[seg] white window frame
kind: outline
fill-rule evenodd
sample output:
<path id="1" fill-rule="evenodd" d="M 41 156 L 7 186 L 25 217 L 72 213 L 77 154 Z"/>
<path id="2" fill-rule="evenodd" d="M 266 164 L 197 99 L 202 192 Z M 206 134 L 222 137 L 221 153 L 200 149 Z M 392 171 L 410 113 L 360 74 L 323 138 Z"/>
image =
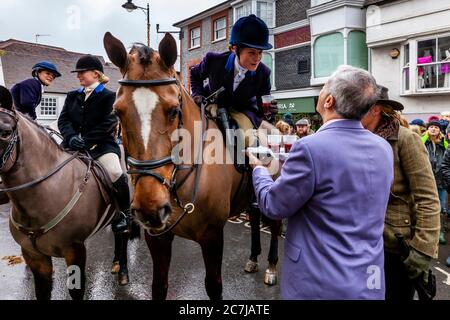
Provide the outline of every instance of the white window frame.
<path id="1" fill-rule="evenodd" d="M 253 10 L 252 9 L 252 2 L 254 1 L 246 1 L 240 3 L 234 7 L 233 6 L 233 10 L 234 24 L 240 17 L 237 16 L 237 12 L 239 8 L 246 6 L 247 6 L 247 12 L 243 16 L 249 15 L 251 14 Z"/>
<path id="2" fill-rule="evenodd" d="M 190 44 L 189 49 L 193 49 L 200 48 L 201 46 L 201 26 L 197 26 L 199 27 L 194 27 L 190 29 Z M 199 30 L 198 37 L 194 37 L 193 34 L 194 31 L 198 29 Z M 198 39 L 199 43 L 198 45 L 195 45 L 194 46 L 193 41 L 197 39 Z"/>
<path id="3" fill-rule="evenodd" d="M 336 33 L 340 33 L 343 35 L 344 43 L 344 65 L 348 65 L 348 40 L 349 34 L 353 31 L 361 31 L 366 33 L 366 29 L 356 28 L 341 28 L 343 29 L 334 30 L 326 33 L 318 34 L 311 39 L 311 80 L 310 82 L 312 86 L 316 86 L 325 84 L 331 76 L 325 77 L 315 77 L 315 69 L 314 62 L 315 64 L 314 52 L 314 48 L 316 40 L 321 37 L 324 36 Z M 370 58 L 369 60 L 369 64 L 368 68 L 371 69 L 370 62 Z M 370 54 L 370 50 L 368 47 L 368 55 Z"/>
<path id="4" fill-rule="evenodd" d="M 436 34 L 431 36 L 427 36 L 415 38 L 402 43 L 402 50 L 401 52 L 404 56 L 404 47 L 409 44 L 409 48 L 410 60 L 409 66 L 410 78 L 409 76 L 410 84 L 410 90 L 404 90 L 405 85 L 403 79 L 403 68 L 399 68 L 401 69 L 400 80 L 401 96 L 433 95 L 450 94 L 450 87 L 446 88 L 419 88 L 418 75 L 418 68 L 424 65 L 422 64 L 418 65 L 418 43 L 422 41 L 431 40 L 441 38 L 450 37 L 450 33 L 445 33 L 441 34 Z M 425 65 L 439 65 L 445 63 L 450 63 L 450 62 L 433 62 Z M 402 58 L 402 67 L 403 67 L 403 56 Z"/>
<path id="5" fill-rule="evenodd" d="M 224 40 L 227 38 L 227 17 L 225 16 L 223 16 L 213 21 L 213 42 Z M 225 24 L 223 28 L 217 29 L 217 22 L 222 20 L 226 23 Z M 217 35 L 219 31 L 224 31 L 224 36 L 219 38 L 218 39 Z"/>
<path id="6" fill-rule="evenodd" d="M 271 1 L 257 0 L 256 2 L 255 0 L 256 7 L 255 14 L 262 19 L 262 20 L 266 22 L 266 23 L 269 28 L 273 28 L 275 25 L 274 21 L 275 17 L 274 13 L 275 7 L 275 3 Z M 258 15 L 257 9 L 258 3 L 263 3 L 267 5 L 267 6 L 271 6 L 271 15 L 272 15 L 270 19 L 271 19 L 270 23 L 264 19 L 265 17 L 264 18 Z"/>
<path id="7" fill-rule="evenodd" d="M 273 28 L 275 27 L 276 19 L 276 0 L 249 0 L 245 1 L 236 1 L 230 4 L 233 6 L 233 19 L 234 23 L 238 20 L 237 13 L 238 8 L 243 7 L 241 6 L 247 5 L 249 9 L 249 10 L 246 15 L 254 14 L 257 15 L 257 2 L 264 2 L 270 4 L 272 4 L 272 19 L 271 24 L 268 24 L 268 28 Z"/>
<path id="8" fill-rule="evenodd" d="M 39 105 L 37 114 L 39 119 L 57 119 L 58 117 L 58 97 L 54 96 L 43 96 Z M 43 114 L 44 109 L 45 110 L 54 111 L 54 114 Z"/>

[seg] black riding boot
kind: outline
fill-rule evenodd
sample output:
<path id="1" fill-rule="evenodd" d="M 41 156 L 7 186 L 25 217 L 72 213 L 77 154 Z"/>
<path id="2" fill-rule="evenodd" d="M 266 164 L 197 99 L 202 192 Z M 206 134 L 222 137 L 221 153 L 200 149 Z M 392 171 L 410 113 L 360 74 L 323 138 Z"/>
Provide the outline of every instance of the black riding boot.
<path id="1" fill-rule="evenodd" d="M 114 233 L 122 233 L 129 232 L 130 218 L 130 197 L 127 174 L 123 174 L 117 181 L 113 183 L 115 197 L 120 210 L 115 217 L 112 222 L 112 229 Z"/>

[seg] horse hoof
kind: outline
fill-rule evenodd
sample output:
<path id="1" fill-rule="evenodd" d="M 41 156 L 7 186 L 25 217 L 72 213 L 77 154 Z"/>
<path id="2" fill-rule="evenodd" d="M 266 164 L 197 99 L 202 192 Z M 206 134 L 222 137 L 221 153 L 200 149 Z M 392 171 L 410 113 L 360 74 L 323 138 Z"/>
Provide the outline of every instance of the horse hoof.
<path id="1" fill-rule="evenodd" d="M 121 287 L 122 286 L 128 285 L 129 282 L 129 278 L 128 273 L 120 272 L 118 275 L 118 283 Z"/>
<path id="2" fill-rule="evenodd" d="M 278 284 L 277 283 L 277 271 L 270 271 L 268 268 L 265 273 L 265 277 L 264 282 L 265 284 L 270 286 Z"/>
<path id="3" fill-rule="evenodd" d="M 118 261 L 114 261 L 116 262 L 113 262 L 111 270 L 111 274 L 115 274 L 119 273 L 120 269 L 120 265 Z"/>
<path id="4" fill-rule="evenodd" d="M 250 273 L 254 273 L 258 271 L 258 263 L 251 260 L 248 260 L 244 269 L 245 272 Z"/>

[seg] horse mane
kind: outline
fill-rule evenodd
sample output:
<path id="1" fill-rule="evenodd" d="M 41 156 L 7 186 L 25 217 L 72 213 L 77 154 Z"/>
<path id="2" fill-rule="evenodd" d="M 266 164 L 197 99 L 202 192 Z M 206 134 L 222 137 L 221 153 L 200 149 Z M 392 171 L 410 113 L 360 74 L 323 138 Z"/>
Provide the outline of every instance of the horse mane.
<path id="1" fill-rule="evenodd" d="M 130 53 L 134 51 L 138 53 L 139 60 L 141 64 L 151 64 L 151 60 L 155 51 L 151 48 L 141 43 L 133 43 L 133 45 L 130 51 Z"/>
<path id="2" fill-rule="evenodd" d="M 37 121 L 33 120 L 30 116 L 20 113 L 20 116 L 25 119 L 29 121 L 28 122 L 32 124 L 50 140 L 60 151 L 67 152 L 64 148 L 63 148 L 53 139 L 51 135 L 44 126 L 40 125 Z"/>

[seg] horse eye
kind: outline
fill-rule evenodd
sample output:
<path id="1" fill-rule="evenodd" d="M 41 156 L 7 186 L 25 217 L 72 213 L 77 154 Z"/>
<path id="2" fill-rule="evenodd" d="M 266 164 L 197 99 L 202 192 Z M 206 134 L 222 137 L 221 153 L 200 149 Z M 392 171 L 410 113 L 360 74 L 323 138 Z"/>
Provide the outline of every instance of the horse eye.
<path id="1" fill-rule="evenodd" d="M 178 107 L 174 108 L 171 108 L 169 112 L 169 120 L 171 121 L 175 120 L 175 119 L 177 116 L 179 111 Z"/>
<path id="2" fill-rule="evenodd" d="M 0 133 L 0 137 L 3 138 L 8 138 L 12 133 L 12 131 L 10 130 L 4 130 L 6 131 L 1 131 Z"/>

